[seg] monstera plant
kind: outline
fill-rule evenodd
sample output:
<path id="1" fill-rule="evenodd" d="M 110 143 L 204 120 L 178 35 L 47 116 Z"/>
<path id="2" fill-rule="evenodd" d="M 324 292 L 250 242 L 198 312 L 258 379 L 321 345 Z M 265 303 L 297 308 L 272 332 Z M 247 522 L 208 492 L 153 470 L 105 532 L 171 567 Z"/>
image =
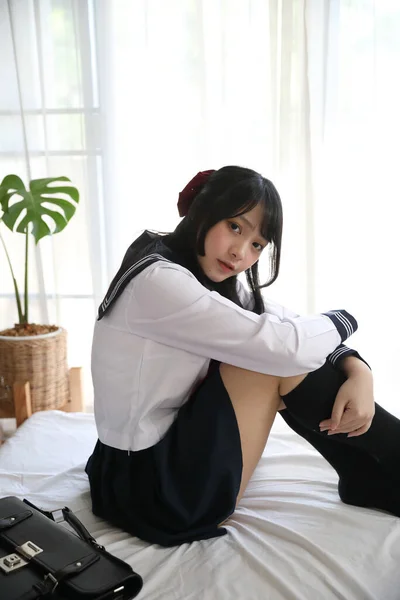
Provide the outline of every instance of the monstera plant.
<path id="1" fill-rule="evenodd" d="M 44 237 L 58 233 L 64 229 L 75 213 L 79 198 L 79 191 L 71 185 L 64 185 L 64 182 L 70 182 L 70 179 L 64 176 L 60 177 L 31 180 L 27 189 L 19 176 L 11 174 L 5 177 L 0 185 L 0 240 L 4 249 L 13 280 L 16 303 L 18 314 L 18 322 L 13 329 L 15 333 L 10 330 L 0 333 L 8 335 L 35 335 L 43 331 L 34 331 L 29 321 L 29 303 L 28 280 L 29 258 L 29 236 L 33 236 L 36 244 Z M 23 295 L 21 295 L 9 254 L 6 247 L 1 231 L 1 222 L 10 230 L 25 236 L 24 288 Z M 52 225 L 48 225 L 49 220 Z"/>

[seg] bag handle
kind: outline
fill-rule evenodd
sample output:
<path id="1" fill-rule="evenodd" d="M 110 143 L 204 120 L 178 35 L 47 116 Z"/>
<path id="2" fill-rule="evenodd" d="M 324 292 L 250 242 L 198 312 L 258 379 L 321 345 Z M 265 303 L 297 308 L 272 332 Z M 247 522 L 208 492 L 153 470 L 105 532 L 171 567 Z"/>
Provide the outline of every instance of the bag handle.
<path id="1" fill-rule="evenodd" d="M 46 511 L 39 508 L 25 498 L 23 502 L 41 513 L 48 518 L 57 523 L 65 521 L 70 525 L 82 540 L 88 543 L 98 550 L 104 552 L 105 548 L 99 544 L 97 542 L 78 518 L 68 507 L 66 507 L 52 511 Z M 62 517 L 61 519 L 59 514 L 61 511 Z"/>
<path id="2" fill-rule="evenodd" d="M 103 552 L 105 551 L 105 547 L 97 543 L 96 539 L 92 536 L 86 528 L 73 512 L 67 506 L 62 509 L 62 513 L 65 521 L 74 529 L 81 539 L 95 547 L 98 550 Z"/>

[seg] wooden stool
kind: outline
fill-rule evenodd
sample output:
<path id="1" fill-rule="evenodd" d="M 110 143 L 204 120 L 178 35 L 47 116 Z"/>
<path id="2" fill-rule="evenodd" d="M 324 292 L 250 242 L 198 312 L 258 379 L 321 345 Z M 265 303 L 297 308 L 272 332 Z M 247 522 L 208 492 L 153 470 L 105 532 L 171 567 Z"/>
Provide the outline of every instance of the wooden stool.
<path id="1" fill-rule="evenodd" d="M 13 414 L 6 414 L 0 408 L 0 418 L 16 418 L 16 424 L 18 428 L 24 421 L 32 415 L 32 411 L 30 390 L 30 386 L 29 382 L 16 382 L 13 386 L 14 408 Z M 83 392 L 82 367 L 74 367 L 69 369 L 70 399 L 66 404 L 58 409 L 67 412 L 83 412 Z"/>

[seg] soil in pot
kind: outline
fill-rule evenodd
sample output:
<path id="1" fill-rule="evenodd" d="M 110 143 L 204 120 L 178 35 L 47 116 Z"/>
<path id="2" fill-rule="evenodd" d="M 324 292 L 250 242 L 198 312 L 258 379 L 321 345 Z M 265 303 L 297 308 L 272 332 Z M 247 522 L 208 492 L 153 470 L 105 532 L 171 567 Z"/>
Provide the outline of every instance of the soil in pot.
<path id="1" fill-rule="evenodd" d="M 33 323 L 26 324 L 15 324 L 13 328 L 6 329 L 0 332 L 0 336 L 19 337 L 33 336 L 38 335 L 42 335 L 50 333 L 57 331 L 60 327 L 53 325 L 41 325 Z"/>

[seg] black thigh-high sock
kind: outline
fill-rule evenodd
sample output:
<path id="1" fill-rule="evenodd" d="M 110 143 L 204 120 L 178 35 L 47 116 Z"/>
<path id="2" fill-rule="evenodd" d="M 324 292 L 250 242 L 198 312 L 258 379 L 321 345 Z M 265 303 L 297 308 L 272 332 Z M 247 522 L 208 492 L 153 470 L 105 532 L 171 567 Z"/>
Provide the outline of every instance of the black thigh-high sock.
<path id="1" fill-rule="evenodd" d="M 349 504 L 386 510 L 400 517 L 400 420 L 375 403 L 375 413 L 370 429 L 361 436 L 347 438 L 347 434 L 335 434 L 328 437 L 327 432 L 320 432 L 319 423 L 323 420 L 330 418 L 337 393 L 346 378 L 344 374 L 327 362 L 319 369 L 311 373 L 292 391 L 282 397 L 287 408 L 279 412 L 281 416 L 292 429 L 311 444 L 331 465 L 339 475 L 338 493 L 342 501 Z"/>

